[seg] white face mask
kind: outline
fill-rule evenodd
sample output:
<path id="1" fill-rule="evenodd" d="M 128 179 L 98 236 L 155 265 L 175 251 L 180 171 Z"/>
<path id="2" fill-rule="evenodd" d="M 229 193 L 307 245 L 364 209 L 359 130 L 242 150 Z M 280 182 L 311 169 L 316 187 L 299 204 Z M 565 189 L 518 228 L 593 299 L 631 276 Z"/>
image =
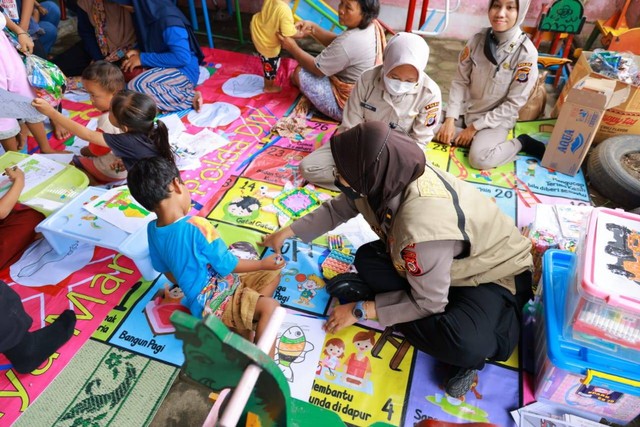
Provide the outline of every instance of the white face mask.
<path id="1" fill-rule="evenodd" d="M 385 87 L 390 94 L 394 96 L 397 96 L 405 94 L 414 89 L 417 84 L 416 82 L 405 82 L 395 79 L 390 78 L 385 75 L 383 78 L 384 80 Z"/>

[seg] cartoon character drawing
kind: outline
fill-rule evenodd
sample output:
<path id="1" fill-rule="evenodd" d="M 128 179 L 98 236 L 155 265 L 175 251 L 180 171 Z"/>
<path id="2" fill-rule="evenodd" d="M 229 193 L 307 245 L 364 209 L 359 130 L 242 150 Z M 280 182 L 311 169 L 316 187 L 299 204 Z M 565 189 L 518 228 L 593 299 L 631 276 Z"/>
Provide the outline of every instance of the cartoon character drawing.
<path id="1" fill-rule="evenodd" d="M 491 175 L 491 171 L 489 170 L 479 170 L 479 172 L 473 176 L 478 179 L 482 179 L 481 178 L 488 182 L 492 182 Z"/>
<path id="2" fill-rule="evenodd" d="M 234 255 L 240 259 L 251 260 L 258 260 L 260 257 L 257 250 L 255 248 L 250 242 L 244 241 L 239 241 L 230 245 L 229 249 Z"/>
<path id="3" fill-rule="evenodd" d="M 175 328 L 169 320 L 174 311 L 181 311 L 190 314 L 190 310 L 180 303 L 184 297 L 184 293 L 177 283 L 170 287 L 168 284 L 165 284 L 163 289 L 157 292 L 154 298 L 148 302 L 144 309 L 145 316 L 154 335 L 170 334 L 175 332 Z"/>
<path id="4" fill-rule="evenodd" d="M 296 303 L 312 307 L 311 301 L 315 296 L 317 294 L 316 290 L 324 287 L 325 283 L 323 279 L 318 276 L 314 274 L 307 275 L 300 273 L 295 276 L 296 280 L 300 282 L 297 287 L 298 290 L 301 291 L 300 298 Z"/>
<path id="5" fill-rule="evenodd" d="M 323 369 L 326 368 L 325 373 L 325 377 L 330 380 L 334 380 L 337 376 L 336 372 L 341 365 L 340 359 L 344 357 L 345 349 L 345 344 L 343 340 L 339 338 L 330 338 L 326 344 L 323 353 L 325 357 L 319 361 L 318 368 L 315 374 L 320 375 Z"/>
<path id="6" fill-rule="evenodd" d="M 258 215 L 258 211 L 261 205 L 260 201 L 256 198 L 252 196 L 241 196 L 232 200 L 225 208 L 228 214 L 234 217 L 246 218 L 255 219 Z"/>
<path id="7" fill-rule="evenodd" d="M 362 331 L 355 334 L 352 341 L 356 348 L 356 352 L 351 354 L 345 363 L 346 367 L 345 382 L 360 387 L 362 387 L 366 381 L 368 381 L 371 375 L 371 364 L 369 359 L 366 355 L 375 344 L 375 331 Z"/>
<path id="8" fill-rule="evenodd" d="M 527 165 L 527 169 L 525 172 L 526 175 L 533 177 L 535 177 L 536 169 L 539 163 L 538 160 L 530 158 L 526 160 Z"/>
<path id="9" fill-rule="evenodd" d="M 291 364 L 300 363 L 304 361 L 307 353 L 314 349 L 314 345 L 307 340 L 303 330 L 298 326 L 291 326 L 276 340 L 276 352 L 274 359 L 283 373 L 286 379 L 290 382 L 294 382 L 294 373 Z"/>

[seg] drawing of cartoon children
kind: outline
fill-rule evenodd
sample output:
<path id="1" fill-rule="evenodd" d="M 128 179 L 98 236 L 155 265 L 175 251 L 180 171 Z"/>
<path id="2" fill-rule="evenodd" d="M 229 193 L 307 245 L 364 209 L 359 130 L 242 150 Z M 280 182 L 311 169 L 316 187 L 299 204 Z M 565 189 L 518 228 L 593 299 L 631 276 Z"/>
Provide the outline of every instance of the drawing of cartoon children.
<path id="1" fill-rule="evenodd" d="M 365 381 L 368 381 L 371 375 L 371 364 L 366 354 L 375 344 L 375 331 L 361 331 L 354 335 L 353 339 L 353 343 L 356 347 L 356 352 L 351 354 L 345 363 L 346 367 L 345 382 L 358 386 L 364 385 Z"/>
<path id="2" fill-rule="evenodd" d="M 330 379 L 335 379 L 337 370 L 340 366 L 340 359 L 344 357 L 345 348 L 345 344 L 343 340 L 339 338 L 330 338 L 326 344 L 323 353 L 326 357 L 325 357 L 319 361 L 319 365 L 316 374 L 320 374 L 323 368 L 328 368 L 325 372 L 325 376 Z"/>

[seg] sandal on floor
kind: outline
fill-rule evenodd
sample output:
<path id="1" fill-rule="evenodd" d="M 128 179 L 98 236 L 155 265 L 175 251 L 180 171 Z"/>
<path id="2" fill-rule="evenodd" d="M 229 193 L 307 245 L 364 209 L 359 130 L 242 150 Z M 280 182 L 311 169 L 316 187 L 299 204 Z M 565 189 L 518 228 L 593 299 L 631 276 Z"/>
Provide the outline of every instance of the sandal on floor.
<path id="1" fill-rule="evenodd" d="M 351 302 L 373 300 L 374 298 L 374 294 L 367 284 L 362 280 L 358 274 L 354 273 L 344 273 L 336 276 L 327 282 L 326 288 L 328 293 L 332 296 L 337 298 L 342 302 Z"/>

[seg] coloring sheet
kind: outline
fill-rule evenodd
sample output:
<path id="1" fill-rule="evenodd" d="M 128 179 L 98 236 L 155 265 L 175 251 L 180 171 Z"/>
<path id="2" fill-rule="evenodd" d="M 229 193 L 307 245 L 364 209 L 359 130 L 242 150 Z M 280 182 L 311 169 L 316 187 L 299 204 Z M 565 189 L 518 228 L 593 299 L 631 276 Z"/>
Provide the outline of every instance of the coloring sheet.
<path id="1" fill-rule="evenodd" d="M 275 359 L 276 363 L 290 384 L 291 395 L 304 401 L 308 400 L 318 366 L 321 348 L 324 341 L 325 333 L 322 327 L 324 320 L 297 314 L 289 310 L 281 326 L 275 342 Z"/>
<path id="2" fill-rule="evenodd" d="M 59 163 L 53 160 L 47 158 L 39 154 L 33 154 L 15 165 L 24 172 L 25 178 L 25 183 L 21 194 L 25 194 L 37 186 L 52 178 L 60 172 L 65 169 L 65 165 Z M 12 185 L 8 177 L 3 174 L 0 178 L 0 197 L 4 196 Z"/>
<path id="3" fill-rule="evenodd" d="M 10 92 L 4 89 L 0 89 L 0 117 L 7 118 L 25 119 L 29 120 L 38 119 L 42 120 L 45 117 L 40 113 L 31 105 L 32 99 L 15 93 Z"/>
<path id="4" fill-rule="evenodd" d="M 132 197 L 127 186 L 113 188 L 85 205 L 84 208 L 101 219 L 108 222 L 129 233 L 133 233 L 143 227 L 149 222 L 156 218 L 155 214 L 146 210 Z"/>

